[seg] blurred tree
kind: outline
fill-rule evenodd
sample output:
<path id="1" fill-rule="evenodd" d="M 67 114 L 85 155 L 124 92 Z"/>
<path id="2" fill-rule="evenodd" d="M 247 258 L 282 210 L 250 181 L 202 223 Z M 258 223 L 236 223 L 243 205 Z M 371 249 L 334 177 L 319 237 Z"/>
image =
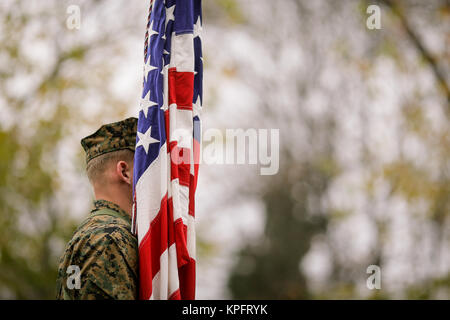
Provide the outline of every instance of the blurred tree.
<path id="1" fill-rule="evenodd" d="M 367 1 L 352 0 L 343 2 L 321 0 L 245 1 L 204 1 L 204 20 L 218 36 L 205 45 L 205 65 L 209 75 L 208 111 L 214 110 L 216 94 L 224 89 L 225 79 L 241 85 L 257 97 L 257 111 L 254 116 L 242 116 L 246 110 L 239 110 L 239 120 L 232 125 L 280 129 L 281 140 L 280 173 L 276 176 L 227 178 L 225 206 L 236 197 L 228 190 L 258 198 L 265 207 L 266 225 L 260 239 L 244 244 L 229 278 L 229 287 L 233 298 L 420 298 L 449 298 L 449 252 L 450 137 L 448 120 L 449 3 L 444 0 L 422 1 L 418 0 L 376 1 L 382 8 L 382 30 L 372 31 L 365 30 Z M 76 181 L 85 168 L 79 142 L 81 132 L 88 133 L 100 124 L 133 113 L 130 102 L 137 101 L 141 83 L 131 84 L 136 90 L 127 95 L 120 80 L 130 67 L 125 61 L 136 61 L 136 79 L 141 78 L 142 46 L 134 48 L 131 43 L 142 43 L 147 7 L 145 2 L 131 6 L 125 1 L 45 1 L 3 0 L 0 7 L 0 298 L 53 298 L 58 257 L 79 219 L 73 214 L 88 210 L 89 202 Z M 319 286 L 304 263 L 315 250 L 317 238 L 321 241 L 322 253 L 328 257 L 328 272 L 321 276 Z M 374 293 L 365 289 L 366 267 L 370 264 L 381 265 L 383 272 L 382 290 Z M 65 24 L 67 6 L 74 4 L 81 7 L 81 30 L 68 30 Z M 251 50 L 232 49 L 244 39 Z M 211 246 L 199 241 L 199 251 L 211 251 Z M 372 235 L 369 242 L 357 246 L 366 233 Z M 219 62 L 218 54 L 227 54 L 227 58 Z M 365 221 L 365 226 L 355 222 L 355 218 Z M 313 269 L 323 268 L 322 264 L 313 264 Z M 214 63 L 208 64 L 208 54 Z"/>
<path id="2" fill-rule="evenodd" d="M 240 251 L 237 264 L 230 277 L 230 288 L 233 293 L 233 297 L 239 299 L 307 299 L 312 298 L 312 294 L 308 289 L 307 281 L 305 275 L 301 272 L 299 263 L 309 250 L 311 242 L 315 235 L 326 232 L 327 220 L 317 203 L 313 203 L 314 199 L 317 202 L 326 190 L 328 184 L 334 173 L 334 169 L 329 162 L 323 166 L 317 165 L 332 161 L 331 157 L 302 165 L 302 171 L 299 180 L 293 179 L 291 168 L 279 173 L 276 179 L 272 180 L 268 189 L 262 197 L 266 210 L 266 225 L 263 238 L 256 243 L 252 243 Z"/>
<path id="3" fill-rule="evenodd" d="M 123 12 L 123 16 L 112 15 L 109 21 L 102 18 L 112 10 L 110 4 L 105 1 L 49 1 L 43 2 L 18 0 L 1 2 L 0 7 L 0 111 L 2 115 L 0 119 L 0 299 L 10 298 L 23 299 L 53 299 L 55 295 L 56 270 L 59 256 L 79 220 L 74 217 L 74 209 L 86 210 L 89 206 L 90 199 L 86 199 L 85 206 L 77 208 L 74 190 L 63 190 L 72 173 L 65 170 L 73 165 L 77 170 L 76 174 L 82 171 L 83 165 L 78 133 L 84 126 L 92 128 L 107 120 L 121 116 L 128 108 L 129 102 L 105 84 L 105 80 L 112 75 L 116 56 L 120 57 L 123 44 L 119 40 L 123 37 L 141 36 L 143 25 L 136 24 L 137 19 L 124 20 L 140 13 L 139 6 L 131 9 L 115 8 Z M 70 3 L 81 6 L 82 26 L 80 31 L 66 28 L 66 8 Z M 101 106 L 109 105 L 87 114 L 85 110 L 90 108 L 93 100 Z M 75 153 L 63 151 L 66 144 L 77 148 Z M 98 59 L 107 51 L 111 59 Z"/>
<path id="4" fill-rule="evenodd" d="M 437 118 L 429 113 L 444 114 L 449 111 L 448 86 L 444 70 L 448 70 L 448 46 L 439 46 L 445 50 L 430 50 L 422 39 L 443 29 L 440 39 L 447 41 L 448 1 L 382 1 L 382 32 L 365 31 L 367 1 L 332 2 L 292 0 L 270 5 L 261 3 L 260 21 L 242 3 L 242 12 L 252 29 L 253 36 L 263 35 L 260 39 L 270 53 L 278 75 L 263 83 L 255 81 L 259 74 L 246 72 L 247 85 L 261 94 L 260 114 L 264 114 L 264 119 L 258 119 L 258 124 L 267 127 L 279 127 L 286 146 L 280 157 L 282 164 L 278 177 L 268 179 L 256 178 L 251 185 L 264 185 L 256 191 L 265 206 L 266 226 L 262 237 L 242 248 L 230 276 L 229 287 L 233 298 L 250 299 L 358 298 L 362 297 L 383 298 L 403 297 L 422 298 L 450 297 L 448 250 L 450 175 L 448 160 L 450 148 L 448 118 Z M 371 100 L 386 102 L 374 88 L 380 76 L 375 73 L 386 57 L 393 62 L 396 77 L 407 79 L 407 90 L 393 79 L 381 78 L 400 90 L 398 104 L 387 113 L 395 120 L 385 125 L 397 150 L 386 157 L 383 144 L 377 145 L 380 136 L 386 136 L 376 121 L 376 113 L 370 108 Z M 324 240 L 331 270 L 321 281 L 322 285 L 317 288 L 301 264 L 311 251 L 312 242 L 319 234 Z M 399 263 L 407 263 L 406 274 L 395 282 L 388 272 L 386 290 L 371 292 L 365 288 L 367 266 L 374 263 L 384 270 L 394 270 Z M 355 230 L 354 216 L 367 222 L 369 230 L 374 230 L 372 243 L 367 245 L 363 253 L 357 254 L 355 240 L 343 230 Z M 411 245 L 398 242 L 396 228 L 401 212 L 393 206 L 396 201 L 406 205 L 409 224 L 401 226 L 413 235 Z M 297 67 L 293 58 L 285 63 L 291 65 L 292 73 L 283 70 L 283 59 L 286 48 L 298 48 L 303 67 Z M 435 90 L 426 91 L 420 81 L 430 71 L 436 81 Z M 325 101 L 326 111 L 311 112 L 308 104 L 316 89 L 322 98 L 313 100 L 312 108 Z M 345 181 L 347 177 L 364 181 L 353 196 Z M 394 247 L 408 253 L 408 260 L 399 260 L 391 254 Z M 297 93 L 287 91 L 283 76 L 296 85 Z M 341 133 L 352 122 L 351 136 L 359 136 L 355 141 Z M 425 241 L 432 252 L 428 256 L 418 249 Z M 427 162 L 416 158 L 423 152 L 430 155 Z M 286 12 L 295 12 L 299 19 L 288 19 Z M 287 96 L 291 104 L 273 103 Z M 342 208 L 338 202 L 353 201 L 349 207 Z M 265 28 L 275 22 L 278 28 L 272 31 Z M 389 192 L 380 193 L 384 185 L 389 185 Z M 422 26 L 421 33 L 416 30 L 416 25 Z M 325 82 L 320 81 L 331 73 Z M 339 83 L 333 88 L 329 83 Z M 366 232 L 356 230 L 352 234 Z"/>

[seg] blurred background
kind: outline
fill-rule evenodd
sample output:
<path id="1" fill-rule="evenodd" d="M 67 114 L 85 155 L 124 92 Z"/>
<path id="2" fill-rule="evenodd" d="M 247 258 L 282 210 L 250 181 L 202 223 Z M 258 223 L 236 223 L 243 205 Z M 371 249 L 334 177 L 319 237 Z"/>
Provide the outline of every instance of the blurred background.
<path id="1" fill-rule="evenodd" d="M 203 104 L 203 128 L 268 128 L 280 128 L 280 171 L 274 176 L 261 176 L 257 165 L 201 165 L 197 197 L 197 299 L 450 299 L 450 1 L 440 0 L 399 0 L 395 1 L 329 0 L 203 0 L 204 99 Z M 142 82 L 143 51 L 148 1 L 64 0 L 1 0 L 0 5 L 0 299 L 54 299 L 57 262 L 76 226 L 90 212 L 93 196 L 85 172 L 84 154 L 79 139 L 95 131 L 100 125 L 138 114 Z M 370 290 L 366 285 L 368 265 L 379 265 L 382 277 L 380 290 Z M 367 29 L 367 7 L 373 3 L 381 8 L 381 29 Z M 80 7 L 81 28 L 68 29 L 69 5 Z"/>

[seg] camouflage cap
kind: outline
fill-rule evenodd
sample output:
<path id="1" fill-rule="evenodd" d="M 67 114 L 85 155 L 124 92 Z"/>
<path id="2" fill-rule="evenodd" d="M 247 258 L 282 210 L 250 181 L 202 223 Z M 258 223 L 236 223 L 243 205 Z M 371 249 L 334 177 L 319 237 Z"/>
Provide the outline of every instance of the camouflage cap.
<path id="1" fill-rule="evenodd" d="M 106 153 L 123 149 L 135 150 L 137 125 L 137 118 L 131 117 L 121 121 L 103 125 L 94 133 L 82 139 L 81 143 L 86 153 L 86 163 L 98 156 Z"/>

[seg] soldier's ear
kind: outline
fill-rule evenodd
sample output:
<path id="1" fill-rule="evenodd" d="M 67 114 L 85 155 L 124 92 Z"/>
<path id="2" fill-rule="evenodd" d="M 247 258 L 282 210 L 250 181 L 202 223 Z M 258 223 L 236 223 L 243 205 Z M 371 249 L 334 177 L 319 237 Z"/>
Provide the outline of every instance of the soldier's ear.
<path id="1" fill-rule="evenodd" d="M 116 164 L 116 172 L 120 180 L 130 185 L 132 184 L 132 167 L 125 161 L 118 161 Z"/>

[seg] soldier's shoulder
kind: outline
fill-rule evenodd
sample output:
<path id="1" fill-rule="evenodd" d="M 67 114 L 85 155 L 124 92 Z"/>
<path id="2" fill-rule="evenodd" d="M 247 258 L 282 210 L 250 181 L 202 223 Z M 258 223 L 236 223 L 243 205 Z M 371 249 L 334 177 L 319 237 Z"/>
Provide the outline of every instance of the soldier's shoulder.
<path id="1" fill-rule="evenodd" d="M 130 277 L 137 277 L 137 265 L 138 261 L 137 254 L 138 249 L 136 237 L 131 233 L 130 226 L 120 218 L 104 215 L 89 216 L 76 230 L 66 247 L 63 255 L 60 260 L 58 271 L 57 290 L 60 300 L 64 292 L 64 284 L 67 278 L 66 269 L 71 265 L 79 266 L 83 275 L 81 286 L 82 290 L 78 294 L 82 294 L 86 297 L 87 292 L 89 292 L 89 286 L 101 283 L 101 289 L 109 288 L 110 284 L 114 283 L 112 275 L 120 274 L 120 272 L 130 273 Z"/>
<path id="2" fill-rule="evenodd" d="M 110 250 L 114 247 L 128 255 L 133 255 L 136 250 L 137 252 L 137 238 L 132 234 L 128 225 L 119 218 L 101 215 L 90 217 L 78 227 L 68 244 L 66 245 L 65 256 L 71 256 L 71 258 L 76 260 L 83 257 L 89 256 L 107 248 Z"/>
<path id="3" fill-rule="evenodd" d="M 95 239 L 111 238 L 113 239 L 117 238 L 124 237 L 135 239 L 135 236 L 131 233 L 130 226 L 121 219 L 116 217 L 105 215 L 100 215 L 98 216 L 93 216 L 88 218 L 85 222 L 80 225 L 74 234 L 72 240 L 77 241 L 78 237 L 80 239 L 90 238 Z M 105 237 L 108 235 L 110 237 Z"/>

